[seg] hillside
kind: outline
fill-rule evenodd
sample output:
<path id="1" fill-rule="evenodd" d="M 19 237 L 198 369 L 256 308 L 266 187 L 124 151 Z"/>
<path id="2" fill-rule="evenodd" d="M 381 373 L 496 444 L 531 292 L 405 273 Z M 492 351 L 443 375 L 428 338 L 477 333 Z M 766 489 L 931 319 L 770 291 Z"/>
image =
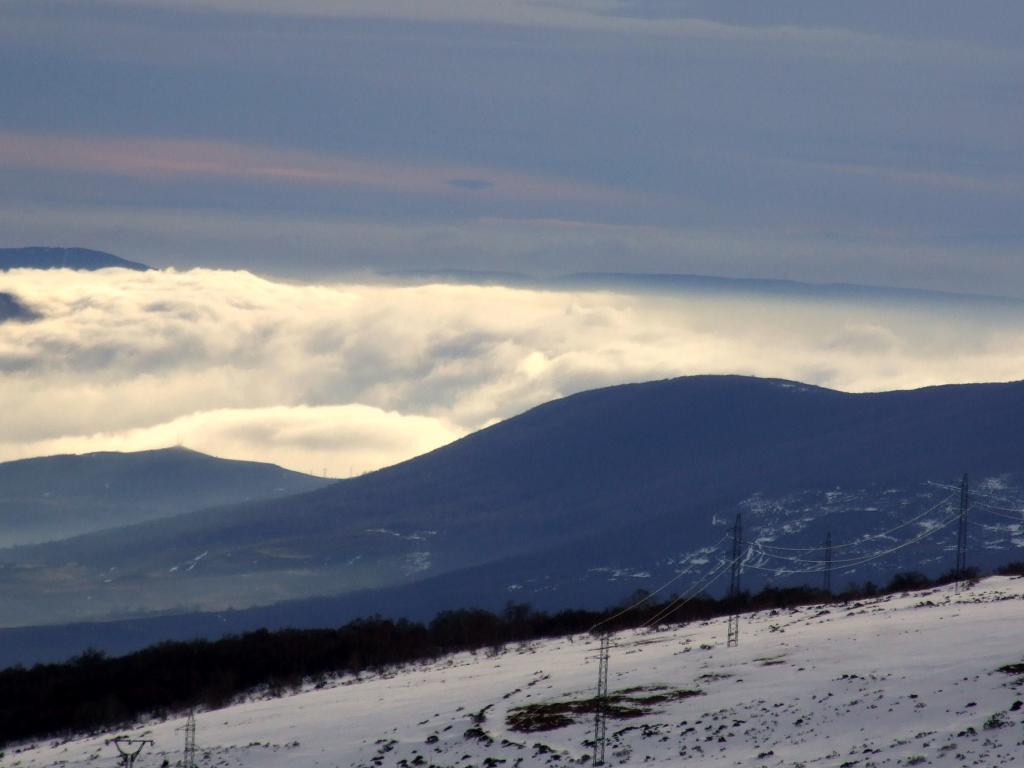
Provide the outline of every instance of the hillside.
<path id="1" fill-rule="evenodd" d="M 224 504 L 299 493 L 322 487 L 331 481 L 286 470 L 271 464 L 220 459 L 180 447 L 131 453 L 101 453 L 53 456 L 0 463 L 0 544 L 8 546 L 70 537 L 91 531 L 120 526 Z"/>
<path id="2" fill-rule="evenodd" d="M 183 606 L 213 611 L 312 596 L 365 593 L 377 612 L 390 610 L 388 602 L 365 590 L 410 588 L 425 611 L 449 607 L 455 591 L 461 605 L 512 598 L 550 608 L 616 599 L 680 570 L 696 578 L 722 542 L 737 511 L 745 513 L 748 537 L 769 546 L 820 547 L 828 531 L 847 548 L 837 562 L 836 581 L 884 579 L 897 570 L 918 569 L 934 574 L 951 568 L 956 532 L 861 563 L 858 559 L 884 550 L 876 534 L 910 521 L 894 542 L 949 525 L 955 510 L 955 481 L 970 470 L 980 503 L 1007 511 L 971 528 L 971 564 L 985 569 L 1016 557 L 1021 492 L 1019 446 L 1024 434 L 1024 383 L 953 386 L 876 394 L 848 394 L 789 382 L 729 376 L 701 376 L 590 391 L 544 405 L 411 461 L 304 495 L 195 513 L 39 547 L 0 552 L 0 592 L 8 608 L 7 626 L 87 620 Z M 761 549 L 751 581 L 806 582 L 801 564 Z"/>
<path id="3" fill-rule="evenodd" d="M 0 248 L 0 270 L 19 269 L 52 269 L 95 270 L 107 268 L 121 268 L 139 271 L 148 270 L 152 268 L 141 263 L 126 260 L 108 253 L 84 248 L 52 247 Z"/>
<path id="4" fill-rule="evenodd" d="M 610 713 L 606 758 L 609 765 L 668 764 L 692 759 L 701 765 L 794 768 L 802 766 L 1013 765 L 1018 761 L 1024 679 L 1016 624 L 1024 594 L 1024 579 L 996 576 L 956 595 L 951 587 L 851 603 L 761 612 L 743 617 L 739 647 L 725 647 L 725 620 L 614 635 L 609 667 Z M 344 766 L 386 768 L 414 766 L 545 766 L 590 762 L 597 645 L 589 635 L 468 654 L 361 676 L 308 682 L 299 693 L 254 698 L 220 710 L 198 712 L 196 734 L 204 764 L 256 768 Z M 115 758 L 108 733 L 8 748 L 0 767 L 84 766 Z M 181 754 L 183 719 L 171 717 L 117 732 L 155 741 L 145 754 L 146 764 L 176 764 Z"/>
<path id="5" fill-rule="evenodd" d="M 17 296 L 6 292 L 0 292 L 0 323 L 11 321 L 17 321 L 24 322 L 38 319 L 38 314 L 30 308 L 25 305 Z"/>

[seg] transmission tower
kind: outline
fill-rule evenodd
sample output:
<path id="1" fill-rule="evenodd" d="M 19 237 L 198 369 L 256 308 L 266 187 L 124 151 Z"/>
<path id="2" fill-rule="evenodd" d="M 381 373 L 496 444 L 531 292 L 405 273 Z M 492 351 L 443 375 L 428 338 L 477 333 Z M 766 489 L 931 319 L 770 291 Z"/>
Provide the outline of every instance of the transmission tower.
<path id="1" fill-rule="evenodd" d="M 196 768 L 196 725 L 194 709 L 190 709 L 185 725 L 178 729 L 184 732 L 185 740 L 182 763 L 182 768 Z"/>
<path id="2" fill-rule="evenodd" d="M 824 590 L 827 594 L 831 594 L 832 590 L 831 582 L 832 570 L 832 541 L 831 532 L 828 531 L 825 540 L 825 558 L 824 581 L 823 586 Z"/>
<path id="3" fill-rule="evenodd" d="M 727 647 L 738 646 L 739 634 L 740 564 L 742 548 L 742 533 L 741 514 L 737 513 L 733 534 L 733 550 L 731 568 L 731 578 L 729 590 L 729 597 L 730 615 L 728 620 Z"/>
<path id="4" fill-rule="evenodd" d="M 960 490 L 960 507 L 958 533 L 957 556 L 955 571 L 955 592 L 960 592 L 966 579 L 967 522 L 967 518 L 969 502 L 969 493 L 968 476 L 965 472 L 962 479 Z"/>
<path id="5" fill-rule="evenodd" d="M 608 671 L 610 647 L 610 636 L 607 631 L 600 634 L 600 644 L 597 691 L 595 702 L 594 736 L 592 765 L 603 765 L 605 761 L 605 755 L 607 732 Z"/>
<path id="6" fill-rule="evenodd" d="M 106 743 L 113 743 L 119 752 L 120 760 L 121 765 L 125 768 L 132 768 L 140 754 L 146 745 L 154 745 L 153 740 L 145 739 L 132 739 L 126 736 L 119 736 L 107 741 Z"/>

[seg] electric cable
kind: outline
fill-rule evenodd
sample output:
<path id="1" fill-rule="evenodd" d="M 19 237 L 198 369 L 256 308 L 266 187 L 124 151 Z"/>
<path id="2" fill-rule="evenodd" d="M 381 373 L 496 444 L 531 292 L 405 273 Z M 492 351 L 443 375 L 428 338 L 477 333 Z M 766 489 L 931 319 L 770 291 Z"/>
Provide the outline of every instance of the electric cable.
<path id="1" fill-rule="evenodd" d="M 748 547 L 747 551 L 736 558 L 724 560 L 719 567 L 709 574 L 700 582 L 693 585 L 687 594 L 679 597 L 641 625 L 643 627 L 648 627 L 654 624 L 659 623 L 695 599 L 728 568 L 738 561 L 742 560 L 750 551 L 752 547 Z"/>
<path id="2" fill-rule="evenodd" d="M 648 593 L 642 598 L 631 605 L 604 619 L 594 624 L 588 631 L 591 632 L 605 624 L 609 623 L 622 616 L 634 610 L 652 598 L 666 589 L 689 572 L 686 570 L 682 570 L 654 591 Z M 710 547 L 703 547 L 701 551 L 705 551 L 711 554 L 715 552 L 721 544 L 729 538 L 731 534 L 726 534 L 720 540 Z"/>
<path id="3" fill-rule="evenodd" d="M 833 565 L 845 563 L 844 568 L 850 568 L 857 567 L 871 561 L 881 558 L 919 542 L 939 531 L 947 527 L 961 516 L 957 513 L 938 525 L 932 527 L 918 536 L 889 549 L 863 556 L 864 557 L 846 561 L 833 561 Z M 781 575 L 785 575 L 809 573 L 823 573 L 827 568 L 790 569 L 786 568 L 774 568 L 748 563 L 745 567 Z"/>
<path id="4" fill-rule="evenodd" d="M 873 539 L 883 538 L 893 532 L 909 525 L 926 516 L 953 499 L 953 494 L 951 494 L 929 508 L 909 519 L 887 530 L 867 535 L 860 539 L 855 541 L 831 545 L 833 550 L 861 545 Z M 802 551 L 807 552 L 820 551 L 825 550 L 825 546 L 805 547 L 790 547 L 758 542 L 760 547 L 776 550 L 798 552 Z"/>

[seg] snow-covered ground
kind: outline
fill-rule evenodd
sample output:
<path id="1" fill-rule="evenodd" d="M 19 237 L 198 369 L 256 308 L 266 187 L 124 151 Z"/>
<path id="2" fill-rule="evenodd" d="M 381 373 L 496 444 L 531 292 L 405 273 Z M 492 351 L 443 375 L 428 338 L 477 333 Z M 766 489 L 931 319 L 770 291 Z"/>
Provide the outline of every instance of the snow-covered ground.
<path id="1" fill-rule="evenodd" d="M 739 647 L 725 647 L 725 619 L 657 631 L 618 633 L 610 660 L 610 692 L 636 717 L 609 720 L 607 761 L 609 765 L 653 763 L 711 766 L 1024 766 L 1024 678 L 997 669 L 1024 660 L 1024 579 L 993 577 L 958 595 L 950 587 L 847 604 L 757 613 L 743 618 Z M 464 654 L 379 675 L 343 678 L 279 698 L 253 699 L 227 709 L 198 713 L 199 765 L 255 768 L 331 766 L 537 766 L 589 762 L 592 716 L 584 711 L 597 683 L 596 640 L 578 636 L 490 653 Z M 0 768 L 116 765 L 115 752 L 102 736 L 8 747 Z M 178 765 L 181 755 L 183 719 L 144 723 L 127 734 L 156 741 L 137 766 Z M 510 727 L 509 714 L 521 721 L 569 722 L 551 730 L 520 732 Z M 535 707 L 577 701 L 576 707 Z"/>

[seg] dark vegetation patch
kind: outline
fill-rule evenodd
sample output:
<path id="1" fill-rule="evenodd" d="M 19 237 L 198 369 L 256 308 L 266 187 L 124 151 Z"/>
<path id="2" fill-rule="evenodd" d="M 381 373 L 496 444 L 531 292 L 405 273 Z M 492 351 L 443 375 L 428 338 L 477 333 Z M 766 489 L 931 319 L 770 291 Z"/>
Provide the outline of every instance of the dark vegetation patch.
<path id="1" fill-rule="evenodd" d="M 601 703 L 597 698 L 592 698 L 525 705 L 509 710 L 506 720 L 507 725 L 511 730 L 524 733 L 556 730 L 576 723 L 579 716 L 593 715 Z M 604 703 L 605 712 L 609 718 L 622 720 L 644 716 L 655 712 L 659 705 L 701 695 L 699 690 L 674 689 L 662 686 L 626 689 L 609 694 Z"/>
<path id="2" fill-rule="evenodd" d="M 997 671 L 1008 674 L 1015 675 L 1024 675 L 1024 662 L 1017 663 L 1014 663 L 1002 666 Z"/>
<path id="3" fill-rule="evenodd" d="M 997 568 L 995 572 L 999 575 L 1010 576 L 1024 576 L 1024 561 L 1013 561 Z"/>

